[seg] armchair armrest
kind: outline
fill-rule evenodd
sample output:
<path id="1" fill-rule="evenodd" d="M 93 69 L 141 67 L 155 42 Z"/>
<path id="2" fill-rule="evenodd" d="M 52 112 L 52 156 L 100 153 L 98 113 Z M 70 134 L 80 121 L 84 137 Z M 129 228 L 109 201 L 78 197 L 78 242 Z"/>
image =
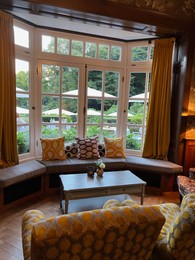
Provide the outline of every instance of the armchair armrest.
<path id="1" fill-rule="evenodd" d="M 23 251 L 24 259 L 26 260 L 30 260 L 31 258 L 31 240 L 32 230 L 33 224 L 45 219 L 45 217 L 43 213 L 41 211 L 37 210 L 28 210 L 24 215 L 22 219 L 22 237 Z"/>

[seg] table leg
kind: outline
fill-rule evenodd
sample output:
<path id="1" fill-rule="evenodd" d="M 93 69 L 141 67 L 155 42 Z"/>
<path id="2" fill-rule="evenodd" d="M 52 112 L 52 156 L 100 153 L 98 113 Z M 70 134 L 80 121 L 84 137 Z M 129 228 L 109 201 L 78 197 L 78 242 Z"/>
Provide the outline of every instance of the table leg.
<path id="1" fill-rule="evenodd" d="M 141 205 L 143 205 L 145 192 L 145 187 L 142 188 L 141 199 Z"/>
<path id="2" fill-rule="evenodd" d="M 65 214 L 68 214 L 68 210 L 69 200 L 67 199 L 65 199 Z"/>

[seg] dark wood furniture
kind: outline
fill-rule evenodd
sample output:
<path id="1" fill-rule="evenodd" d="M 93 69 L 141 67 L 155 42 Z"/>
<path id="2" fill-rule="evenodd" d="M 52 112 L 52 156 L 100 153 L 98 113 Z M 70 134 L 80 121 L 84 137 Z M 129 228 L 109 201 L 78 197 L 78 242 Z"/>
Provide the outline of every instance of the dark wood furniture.
<path id="1" fill-rule="evenodd" d="M 195 139 L 184 139 L 184 158 L 183 165 L 184 165 L 183 169 L 183 173 L 185 176 L 189 176 L 189 169 L 195 167 Z"/>

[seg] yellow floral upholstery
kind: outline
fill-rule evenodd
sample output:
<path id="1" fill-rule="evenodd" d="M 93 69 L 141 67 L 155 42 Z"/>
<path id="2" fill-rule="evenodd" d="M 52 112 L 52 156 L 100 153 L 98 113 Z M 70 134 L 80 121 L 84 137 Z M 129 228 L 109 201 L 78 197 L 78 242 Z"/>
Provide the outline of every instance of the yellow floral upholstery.
<path id="1" fill-rule="evenodd" d="M 124 206 L 130 206 L 137 205 L 136 202 L 131 199 L 123 200 L 125 201 L 121 202 L 119 200 L 113 199 L 109 199 L 111 200 L 106 201 L 103 206 L 104 210 L 106 208 L 112 208 Z"/>
<path id="2" fill-rule="evenodd" d="M 22 237 L 23 249 L 24 259 L 31 259 L 31 238 L 33 225 L 38 222 L 39 222 L 45 218 L 43 213 L 37 210 L 30 210 L 26 212 L 27 213 L 23 216 L 22 225 Z"/>
<path id="3" fill-rule="evenodd" d="M 191 260 L 195 259 L 195 194 L 186 194 L 183 199 L 180 208 L 176 205 L 172 203 L 162 204 L 158 205 L 161 212 L 165 217 L 166 221 L 162 229 L 156 244 L 154 252 L 154 255 L 158 256 L 158 259 L 163 259 Z"/>
<path id="4" fill-rule="evenodd" d="M 108 260 L 117 259 L 144 260 L 149 259 L 165 219 L 157 206 L 147 206 L 143 207 L 138 205 L 135 207 L 120 207 L 116 209 L 108 209 L 94 210 L 64 215 L 42 220 L 42 213 L 37 211 L 37 221 L 40 217 L 41 221 L 35 223 L 35 211 L 29 211 L 25 213 L 22 222 L 22 228 L 24 259 L 41 260 L 54 259 L 59 260 L 74 259 L 78 259 L 82 260 L 87 259 L 91 260 L 102 259 Z"/>

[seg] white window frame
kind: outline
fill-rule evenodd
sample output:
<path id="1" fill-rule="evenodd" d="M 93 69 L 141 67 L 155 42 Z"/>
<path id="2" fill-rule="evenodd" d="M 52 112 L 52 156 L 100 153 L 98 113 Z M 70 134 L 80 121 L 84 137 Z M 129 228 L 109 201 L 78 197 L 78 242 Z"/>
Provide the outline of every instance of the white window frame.
<path id="1" fill-rule="evenodd" d="M 81 66 L 81 82 L 78 84 L 84 89 L 79 91 L 79 97 L 81 101 L 79 101 L 79 112 L 78 121 L 79 129 L 78 136 L 85 136 L 84 113 L 84 108 L 86 104 L 84 88 L 86 88 L 86 84 L 85 80 L 86 74 L 84 67 L 87 63 L 87 68 L 93 68 L 107 70 L 120 71 L 120 75 L 121 75 L 118 102 L 118 116 L 116 124 L 117 126 L 117 137 L 122 136 L 126 137 L 126 128 L 128 104 L 129 87 L 130 78 L 129 76 L 131 72 L 150 72 L 152 61 L 150 60 L 143 62 L 131 62 L 129 55 L 132 47 L 139 46 L 153 45 L 147 41 L 130 42 L 128 43 L 125 42 L 85 36 L 74 34 L 42 29 L 33 27 L 15 20 L 13 25 L 29 31 L 29 48 L 24 48 L 20 46 L 16 46 L 16 58 L 30 61 L 31 78 L 30 79 L 31 88 L 30 93 L 30 105 L 31 103 L 30 119 L 31 153 L 26 156 L 21 155 L 19 160 L 30 158 L 36 158 L 40 156 L 41 118 L 41 106 L 40 77 L 39 70 L 40 72 L 40 62 L 44 62 L 46 64 L 47 62 L 63 64 L 68 66 L 75 65 Z M 57 41 L 57 37 L 66 38 L 76 40 L 80 40 L 84 42 L 83 57 L 59 54 L 55 53 L 45 53 L 41 51 L 41 34 L 55 37 L 55 41 Z M 121 46 L 122 52 L 121 61 L 103 60 L 85 57 L 85 42 L 97 43 L 97 58 L 98 56 L 98 44 L 103 44 L 111 46 Z M 127 150 L 127 154 L 132 154 L 141 155 L 141 151 Z M 70 55 L 71 53 L 71 44 L 70 46 Z M 36 109 L 32 109 L 33 106 Z"/>

